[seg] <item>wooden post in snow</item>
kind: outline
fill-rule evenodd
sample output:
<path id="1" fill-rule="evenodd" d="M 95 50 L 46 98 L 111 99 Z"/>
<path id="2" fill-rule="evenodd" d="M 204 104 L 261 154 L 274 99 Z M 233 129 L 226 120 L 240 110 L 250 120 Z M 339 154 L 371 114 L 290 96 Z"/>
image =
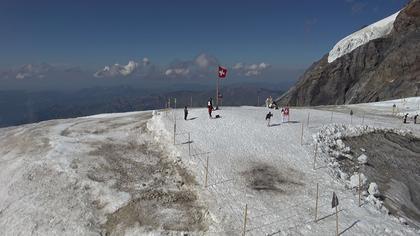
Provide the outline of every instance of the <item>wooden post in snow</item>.
<path id="1" fill-rule="evenodd" d="M 335 208 L 336 212 L 336 235 L 339 236 L 339 232 L 338 221 L 338 204 Z"/>
<path id="2" fill-rule="evenodd" d="M 176 139 L 176 123 L 174 123 L 173 137 L 174 145 L 175 145 L 176 141 L 175 143 Z"/>
<path id="3" fill-rule="evenodd" d="M 317 222 L 317 216 L 318 206 L 319 190 L 319 185 L 317 182 L 316 191 L 316 197 L 315 212 L 315 222 Z"/>
<path id="4" fill-rule="evenodd" d="M 301 147 L 303 144 L 303 131 L 304 125 L 302 121 L 301 130 Z"/>
<path id="5" fill-rule="evenodd" d="M 315 170 L 316 164 L 317 151 L 318 147 L 318 143 L 316 143 L 315 146 L 314 157 L 313 166 L 313 170 Z"/>
<path id="6" fill-rule="evenodd" d="M 188 143 L 189 149 L 188 147 L 189 153 L 188 151 L 190 157 L 191 155 L 191 144 L 190 133 L 188 133 Z"/>
<path id="7" fill-rule="evenodd" d="M 364 125 L 365 112 L 364 111 L 362 118 L 362 125 Z"/>
<path id="8" fill-rule="evenodd" d="M 205 175 L 205 181 L 204 186 L 207 187 L 208 177 L 208 170 L 209 162 L 209 158 L 208 154 L 206 160 Z"/>
<path id="9" fill-rule="evenodd" d="M 242 236 L 245 236 L 246 231 L 247 217 L 247 204 L 245 205 L 244 218 L 243 231 Z"/>
<path id="10" fill-rule="evenodd" d="M 358 177 L 358 204 L 360 208 L 361 205 L 361 175 L 359 170 Z"/>
<path id="11" fill-rule="evenodd" d="M 338 222 L 338 207 L 339 203 L 337 195 L 336 195 L 334 191 L 333 193 L 332 204 L 332 208 L 336 207 L 335 208 L 336 214 L 336 234 L 337 236 L 339 235 Z"/>
<path id="12" fill-rule="evenodd" d="M 307 127 L 309 128 L 310 115 L 310 111 L 308 114 L 307 121 Z"/>

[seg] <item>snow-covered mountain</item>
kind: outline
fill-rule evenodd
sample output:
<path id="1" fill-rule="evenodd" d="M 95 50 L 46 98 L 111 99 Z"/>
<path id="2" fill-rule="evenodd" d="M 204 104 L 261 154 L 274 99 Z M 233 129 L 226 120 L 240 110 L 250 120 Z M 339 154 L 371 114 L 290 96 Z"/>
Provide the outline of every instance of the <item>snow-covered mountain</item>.
<path id="1" fill-rule="evenodd" d="M 416 112 L 419 97 L 385 103 L 356 105 L 349 107 L 330 107 L 331 111 L 291 108 L 290 122 L 282 124 L 279 110 L 271 110 L 274 115 L 269 128 L 264 117 L 269 109 L 262 107 L 225 107 L 213 113 L 220 115 L 221 119 L 209 119 L 206 108 L 190 109 L 188 120 L 183 120 L 183 109 L 106 114 L 64 120 L 54 120 L 28 125 L 0 129 L 0 235 L 237 235 L 242 233 L 245 205 L 247 209 L 246 235 L 272 235 L 280 232 L 285 235 L 335 235 L 335 210 L 331 208 L 331 196 L 334 191 L 339 197 L 339 233 L 353 235 L 418 235 L 420 231 L 414 227 L 416 220 L 406 215 L 407 209 L 417 211 L 415 199 L 408 196 L 418 196 L 418 161 L 410 166 L 412 173 L 408 182 L 396 175 L 391 182 L 396 189 L 377 183 L 375 191 L 368 188 L 375 179 L 374 171 L 353 163 L 360 148 L 353 148 L 345 143 L 346 136 L 367 135 L 372 132 L 390 132 L 400 135 L 398 140 L 409 138 L 411 143 L 420 141 L 420 126 L 410 123 L 401 128 L 400 120 L 390 115 L 392 104 L 401 112 Z M 345 167 L 356 166 L 363 171 L 363 183 L 362 206 L 358 207 L 358 195 L 354 185 L 357 174 Z M 387 202 L 377 196 L 378 191 L 386 197 L 399 200 L 404 206 L 402 210 L 389 215 Z M 374 146 L 378 139 L 363 143 L 368 163 L 374 163 L 374 151 L 366 147 L 371 142 Z M 319 186 L 319 202 L 315 221 L 315 200 L 317 183 Z M 399 146 L 391 146 L 395 149 L 401 149 L 413 156 L 418 149 L 406 150 Z M 315 143 L 318 143 L 316 166 L 313 166 Z M 341 112 L 342 109 L 354 109 L 353 117 Z M 174 117 L 176 121 L 176 133 L 174 141 Z M 402 162 L 398 168 L 405 168 Z"/>
<path id="2" fill-rule="evenodd" d="M 358 47 L 367 43 L 372 40 L 379 38 L 384 37 L 390 33 L 393 29 L 393 24 L 396 18 L 400 11 L 373 24 L 369 25 L 358 31 L 344 38 L 337 43 L 329 53 L 328 60 L 329 64 L 338 58 L 346 54 L 351 52 Z"/>
<path id="3" fill-rule="evenodd" d="M 420 47 L 420 0 L 411 0 L 402 10 L 395 14 L 362 29 L 346 37 L 336 44 L 332 50 L 309 68 L 292 88 L 278 99 L 280 103 L 298 105 L 314 105 L 343 104 L 368 102 L 420 95 Z"/>

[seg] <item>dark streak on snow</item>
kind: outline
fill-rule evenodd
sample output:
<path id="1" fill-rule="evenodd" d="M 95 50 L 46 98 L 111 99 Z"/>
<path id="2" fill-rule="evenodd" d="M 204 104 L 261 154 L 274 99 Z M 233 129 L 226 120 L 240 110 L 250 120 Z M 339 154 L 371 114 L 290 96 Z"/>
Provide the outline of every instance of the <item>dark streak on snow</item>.
<path id="1" fill-rule="evenodd" d="M 245 180 L 248 188 L 258 191 L 269 191 L 274 192 L 281 193 L 285 194 L 292 190 L 296 187 L 304 185 L 300 181 L 300 174 L 295 170 L 290 168 L 286 168 L 279 170 L 275 167 L 271 165 L 264 163 L 252 163 L 250 168 L 245 171 L 241 173 Z"/>

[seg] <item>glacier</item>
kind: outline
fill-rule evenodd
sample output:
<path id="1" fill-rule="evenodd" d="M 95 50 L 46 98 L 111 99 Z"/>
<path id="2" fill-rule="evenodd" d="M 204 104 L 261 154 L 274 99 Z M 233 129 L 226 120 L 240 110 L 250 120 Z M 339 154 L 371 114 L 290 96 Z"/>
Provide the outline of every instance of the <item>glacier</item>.
<path id="1" fill-rule="evenodd" d="M 328 58 L 328 63 L 331 63 L 342 56 L 351 52 L 355 49 L 367 43 L 372 40 L 384 37 L 390 33 L 393 29 L 393 24 L 400 11 L 398 11 L 392 15 L 383 19 L 364 28 L 344 38 L 337 43 L 329 53 Z"/>

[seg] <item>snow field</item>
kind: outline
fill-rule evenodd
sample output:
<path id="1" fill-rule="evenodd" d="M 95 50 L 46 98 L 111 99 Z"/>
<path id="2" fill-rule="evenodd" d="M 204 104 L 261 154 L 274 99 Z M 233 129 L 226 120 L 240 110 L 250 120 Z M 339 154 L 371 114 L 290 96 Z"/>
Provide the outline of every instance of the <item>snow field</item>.
<path id="1" fill-rule="evenodd" d="M 245 107 L 236 108 L 224 107 L 219 111 L 215 111 L 223 117 L 219 119 L 209 119 L 205 108 L 197 109 L 190 109 L 190 116 L 196 119 L 186 121 L 182 119 L 182 110 L 175 110 L 158 112 L 153 118 L 151 122 L 165 141 L 173 144 L 173 114 L 177 119 L 177 127 L 176 144 L 168 147 L 179 151 L 180 158 L 195 175 L 199 183 L 204 186 L 206 158 L 209 157 L 208 187 L 203 187 L 202 196 L 208 203 L 210 213 L 214 221 L 208 233 L 232 235 L 242 234 L 245 204 L 249 205 L 246 231 L 247 235 L 269 235 L 277 232 L 281 235 L 332 235 L 335 231 L 335 218 L 330 205 L 333 190 L 337 193 L 340 203 L 339 224 L 340 232 L 351 235 L 416 235 L 415 230 L 400 224 L 398 219 L 385 215 L 369 204 L 359 207 L 356 193 L 346 188 L 345 182 L 337 178 L 326 157 L 321 155 L 317 158 L 317 168 L 313 170 L 314 147 L 311 136 L 326 127 L 322 127 L 331 123 L 331 112 L 308 109 L 291 109 L 291 122 L 286 124 L 280 123 L 280 112 L 275 110 L 272 120 L 272 127 L 267 127 L 264 116 L 269 111 L 265 108 Z M 354 125 L 362 123 L 377 127 L 399 127 L 392 118 L 367 116 L 362 118 L 357 111 L 351 120 Z M 257 175 L 261 174 L 274 182 L 272 186 L 257 190 L 249 181 L 249 174 Z M 350 116 L 344 113 L 333 113 L 333 123 L 350 124 Z M 315 194 L 317 182 L 320 187 L 318 222 L 314 223 Z M 192 156 L 188 156 L 187 132 L 191 134 Z M 300 142 L 301 127 L 304 123 L 304 133 L 303 146 Z M 308 128 L 308 112 L 310 114 Z"/>

